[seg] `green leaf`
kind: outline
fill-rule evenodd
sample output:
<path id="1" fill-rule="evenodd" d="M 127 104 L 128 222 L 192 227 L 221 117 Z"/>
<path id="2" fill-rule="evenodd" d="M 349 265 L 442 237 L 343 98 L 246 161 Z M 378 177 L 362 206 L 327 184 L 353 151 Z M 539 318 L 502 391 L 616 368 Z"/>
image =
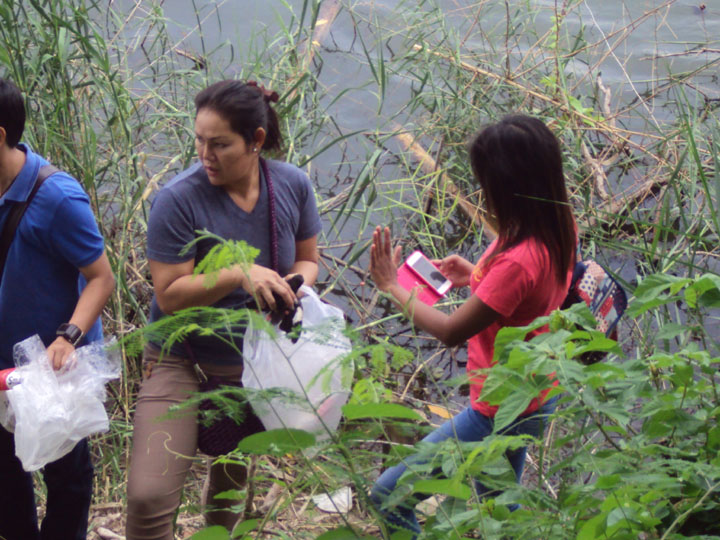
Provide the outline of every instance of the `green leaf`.
<path id="1" fill-rule="evenodd" d="M 687 326 L 675 323 L 668 323 L 663 325 L 660 329 L 657 334 L 657 339 L 667 339 L 669 340 L 683 334 L 689 330 Z"/>
<path id="2" fill-rule="evenodd" d="M 645 302 L 656 299 L 662 294 L 668 292 L 675 294 L 684 286 L 692 281 L 686 278 L 681 278 L 667 274 L 654 274 L 644 278 L 638 285 L 633 293 L 634 296 L 638 301 Z"/>
<path id="3" fill-rule="evenodd" d="M 596 480 L 595 486 L 599 489 L 605 490 L 614 487 L 621 482 L 621 475 L 617 474 L 613 474 L 611 475 L 601 476 Z"/>
<path id="4" fill-rule="evenodd" d="M 472 491 L 470 487 L 466 485 L 458 479 L 427 479 L 414 482 L 414 492 L 426 494 L 442 494 L 464 500 L 469 500 L 472 495 Z"/>
<path id="5" fill-rule="evenodd" d="M 592 340 L 576 348 L 574 352 L 574 357 L 578 357 L 587 352 L 612 352 L 616 354 L 622 354 L 622 351 L 617 342 L 600 334 L 592 333 Z"/>
<path id="6" fill-rule="evenodd" d="M 238 445 L 237 449 L 242 452 L 251 454 L 266 455 L 268 454 L 281 456 L 288 453 L 296 453 L 305 449 L 311 447 L 315 444 L 315 437 L 310 433 L 301 430 L 293 429 L 276 429 L 257 433 L 244 438 Z"/>
<path id="7" fill-rule="evenodd" d="M 505 427 L 511 424 L 529 405 L 533 397 L 530 393 L 524 392 L 522 393 L 513 393 L 501 403 L 497 412 L 494 418 L 494 432 L 496 433 L 500 431 Z"/>
<path id="8" fill-rule="evenodd" d="M 642 302 L 635 300 L 632 301 L 625 313 L 629 318 L 636 318 L 642 314 L 658 307 L 670 303 L 675 302 L 676 298 L 663 297 L 665 298 L 656 298 L 647 302 Z"/>
<path id="9" fill-rule="evenodd" d="M 606 514 L 602 513 L 586 521 L 580 530 L 575 540 L 596 540 L 603 537 L 602 534 L 606 527 Z"/>
<path id="10" fill-rule="evenodd" d="M 716 450 L 720 447 L 720 426 L 715 426 L 709 430 L 707 438 L 707 445 L 709 449 Z"/>
<path id="11" fill-rule="evenodd" d="M 348 404 L 342 407 L 343 413 L 347 419 L 354 420 L 364 418 L 398 418 L 423 421 L 424 419 L 420 414 L 413 410 L 400 404 L 390 403 L 368 403 L 364 404 Z"/>
<path id="12" fill-rule="evenodd" d="M 326 532 L 316 538 L 316 540 L 372 540 L 372 537 L 366 536 L 359 536 L 361 535 L 348 527 L 341 527 Z"/>
<path id="13" fill-rule="evenodd" d="M 551 317 L 540 317 L 534 320 L 530 325 L 523 327 L 504 327 L 499 330 L 495 340 L 493 361 L 500 362 L 509 355 L 513 348 L 509 346 L 516 342 L 520 343 L 524 342 L 525 338 L 528 333 L 549 323 Z"/>
<path id="14" fill-rule="evenodd" d="M 237 538 L 247 533 L 256 529 L 260 523 L 260 520 L 256 519 L 252 519 L 250 520 L 244 521 L 237 524 L 233 529 L 231 537 L 233 538 Z"/>
<path id="15" fill-rule="evenodd" d="M 499 330 L 496 336 L 494 352 L 495 359 L 493 360 L 498 361 L 498 359 L 504 351 L 505 348 L 511 343 L 515 341 L 523 341 L 528 332 L 522 327 L 517 327 L 507 326 L 509 327 L 504 327 Z"/>
<path id="16" fill-rule="evenodd" d="M 685 291 L 685 298 L 688 304 L 694 308 L 700 305 L 707 307 L 716 307 L 720 306 L 720 277 L 710 274 L 705 274 L 695 280 Z"/>
<path id="17" fill-rule="evenodd" d="M 685 386 L 691 383 L 693 379 L 694 370 L 692 365 L 682 364 L 676 364 L 674 367 L 674 375 L 671 379 L 679 386 Z"/>
<path id="18" fill-rule="evenodd" d="M 217 242 L 208 252 L 204 258 L 196 264 L 193 270 L 193 276 L 205 274 L 203 285 L 208 288 L 213 287 L 217 281 L 219 270 L 239 265 L 247 271 L 260 253 L 258 249 L 244 241 L 226 240 L 205 230 L 195 231 L 198 236 L 181 250 L 180 254 L 184 255 L 194 246 L 200 242 L 209 240 Z"/>
<path id="19" fill-rule="evenodd" d="M 226 528 L 222 526 L 216 525 L 199 531 L 189 538 L 192 540 L 230 540 L 230 536 Z"/>
<path id="20" fill-rule="evenodd" d="M 586 374 L 597 373 L 603 375 L 607 379 L 613 380 L 618 379 L 624 379 L 626 376 L 626 372 L 622 367 L 608 363 L 602 362 L 599 362 L 583 367 Z"/>

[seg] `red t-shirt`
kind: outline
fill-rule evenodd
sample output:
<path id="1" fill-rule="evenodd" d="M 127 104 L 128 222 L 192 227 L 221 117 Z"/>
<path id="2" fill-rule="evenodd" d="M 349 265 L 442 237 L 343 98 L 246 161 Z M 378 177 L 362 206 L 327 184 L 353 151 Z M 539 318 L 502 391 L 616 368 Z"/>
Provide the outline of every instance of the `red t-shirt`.
<path id="1" fill-rule="evenodd" d="M 495 246 L 496 241 L 491 244 L 476 266 L 470 278 L 471 292 L 501 316 L 495 322 L 469 340 L 467 370 L 471 377 L 470 394 L 472 408 L 487 416 L 493 417 L 499 408 L 478 400 L 485 379 L 484 375 L 472 375 L 476 370 L 491 367 L 493 363 L 494 342 L 498 331 L 504 326 L 526 326 L 538 317 L 547 315 L 560 306 L 567 294 L 572 274 L 571 269 L 564 284 L 558 284 L 554 268 L 546 247 L 533 240 L 526 240 L 496 256 L 487 267 L 483 268 L 484 261 Z M 532 400 L 523 415 L 537 410 L 549 390 Z M 548 330 L 546 326 L 529 333 L 527 340 Z"/>

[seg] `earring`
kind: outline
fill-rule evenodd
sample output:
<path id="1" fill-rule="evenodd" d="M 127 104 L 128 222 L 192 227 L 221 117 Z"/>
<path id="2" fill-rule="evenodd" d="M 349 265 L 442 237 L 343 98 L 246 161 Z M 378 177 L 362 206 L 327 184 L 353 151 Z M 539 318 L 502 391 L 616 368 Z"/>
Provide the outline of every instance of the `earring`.
<path id="1" fill-rule="evenodd" d="M 252 150 L 253 152 L 257 152 L 257 148 L 255 146 Z"/>

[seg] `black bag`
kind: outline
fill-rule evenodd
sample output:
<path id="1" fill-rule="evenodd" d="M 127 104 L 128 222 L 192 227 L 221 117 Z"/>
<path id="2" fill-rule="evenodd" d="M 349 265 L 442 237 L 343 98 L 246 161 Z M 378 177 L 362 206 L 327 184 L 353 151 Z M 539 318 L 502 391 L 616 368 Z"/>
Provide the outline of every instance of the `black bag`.
<path id="1" fill-rule="evenodd" d="M 215 402 L 210 398 L 202 400 L 199 405 L 198 414 L 198 448 L 204 453 L 211 456 L 217 456 L 226 454 L 236 449 L 239 442 L 245 437 L 265 430 L 262 423 L 253 412 L 248 402 L 238 396 L 232 396 L 237 402 L 241 412 L 241 419 L 236 420 L 223 412 L 221 417 L 214 420 L 207 418 L 207 411 L 218 411 L 219 409 Z M 231 382 L 216 376 L 205 377 L 204 372 L 200 377 L 199 391 L 204 392 L 209 392 L 225 387 L 231 387 L 242 388 L 242 382 Z M 197 372 L 200 367 L 195 364 Z"/>

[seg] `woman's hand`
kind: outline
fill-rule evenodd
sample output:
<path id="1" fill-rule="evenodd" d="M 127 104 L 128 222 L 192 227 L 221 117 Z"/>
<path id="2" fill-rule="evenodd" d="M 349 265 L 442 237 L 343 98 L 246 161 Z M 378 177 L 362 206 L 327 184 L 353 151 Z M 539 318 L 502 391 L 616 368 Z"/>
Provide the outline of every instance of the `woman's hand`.
<path id="1" fill-rule="evenodd" d="M 440 260 L 433 260 L 432 263 L 436 265 L 442 274 L 452 281 L 453 287 L 461 287 L 468 286 L 470 281 L 470 277 L 474 269 L 475 265 L 457 254 L 453 254 Z"/>
<path id="2" fill-rule="evenodd" d="M 393 285 L 397 284 L 397 269 L 400 263 L 401 255 L 401 248 L 399 245 L 393 250 L 391 246 L 390 229 L 385 227 L 384 231 L 378 226 L 373 234 L 373 241 L 370 252 L 371 256 L 370 265 L 370 272 L 377 288 L 386 293 Z"/>
<path id="3" fill-rule="evenodd" d="M 286 279 L 282 278 L 279 274 L 271 269 L 259 265 L 254 264 L 250 268 L 244 275 L 241 282 L 241 287 L 254 296 L 258 304 L 258 309 L 264 309 L 266 306 L 270 311 L 275 311 L 277 307 L 273 294 L 273 290 L 282 298 L 286 306 L 292 306 L 296 304 L 297 299 Z"/>

